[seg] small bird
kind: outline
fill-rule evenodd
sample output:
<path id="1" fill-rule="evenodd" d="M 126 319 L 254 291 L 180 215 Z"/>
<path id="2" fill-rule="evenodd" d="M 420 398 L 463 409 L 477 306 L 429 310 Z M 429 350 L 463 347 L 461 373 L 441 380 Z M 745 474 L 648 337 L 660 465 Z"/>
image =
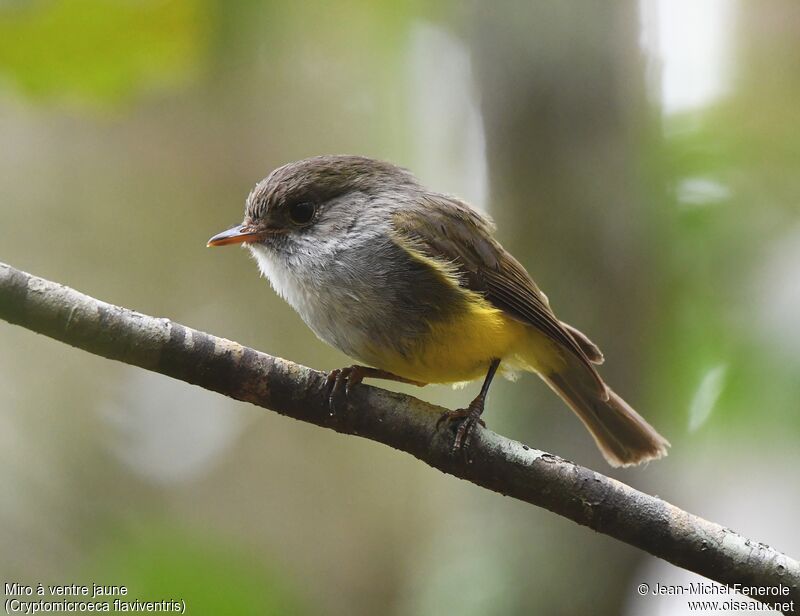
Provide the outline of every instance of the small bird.
<path id="1" fill-rule="evenodd" d="M 243 244 L 251 251 L 262 273 L 319 338 L 363 364 L 332 371 L 327 382 L 332 413 L 338 400 L 367 377 L 417 384 L 465 382 L 485 376 L 479 395 L 465 408 L 444 413 L 438 422 L 458 422 L 452 448 L 463 452 L 481 419 L 489 387 L 498 369 L 509 377 L 519 371 L 536 372 L 581 419 L 611 466 L 629 466 L 667 455 L 668 442 L 602 380 L 595 366 L 603 362 L 603 354 L 586 335 L 556 318 L 547 298 L 520 263 L 494 239 L 494 224 L 458 198 L 426 189 L 409 171 L 384 161 L 349 155 L 324 155 L 285 164 L 257 184 L 247 198 L 243 223 L 210 238 L 208 246 Z"/>

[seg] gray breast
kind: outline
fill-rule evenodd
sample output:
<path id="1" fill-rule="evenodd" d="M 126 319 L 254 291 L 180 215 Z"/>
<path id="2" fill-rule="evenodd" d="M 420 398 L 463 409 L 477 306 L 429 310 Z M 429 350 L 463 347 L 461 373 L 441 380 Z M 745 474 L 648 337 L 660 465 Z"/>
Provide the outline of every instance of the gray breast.
<path id="1" fill-rule="evenodd" d="M 328 250 L 318 246 L 313 258 L 304 251 L 297 251 L 290 255 L 277 253 L 260 246 L 252 249 L 262 271 L 269 279 L 277 292 L 294 308 L 309 327 L 323 340 L 350 356 L 368 363 L 376 363 L 370 348 L 390 348 L 406 356 L 430 328 L 430 324 L 443 318 L 460 303 L 461 294 L 444 283 L 439 274 L 428 265 L 410 255 L 385 235 L 369 237 L 367 241 L 343 243 Z"/>

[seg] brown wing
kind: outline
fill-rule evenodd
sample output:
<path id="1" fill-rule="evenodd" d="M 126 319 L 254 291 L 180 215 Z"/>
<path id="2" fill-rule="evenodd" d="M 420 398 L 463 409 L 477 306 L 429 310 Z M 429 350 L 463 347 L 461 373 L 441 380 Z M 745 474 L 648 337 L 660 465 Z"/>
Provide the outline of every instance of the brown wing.
<path id="1" fill-rule="evenodd" d="M 580 359 L 594 375 L 603 392 L 605 387 L 587 355 L 569 332 L 555 316 L 549 305 L 547 297 L 539 289 L 521 264 L 502 247 L 492 236 L 494 230 L 491 223 L 462 202 L 452 197 L 429 193 L 421 197 L 413 212 L 407 209 L 396 212 L 394 220 L 394 227 L 401 241 L 408 241 L 431 257 L 454 266 L 464 287 L 481 294 L 492 304 L 514 318 L 537 328 Z"/>

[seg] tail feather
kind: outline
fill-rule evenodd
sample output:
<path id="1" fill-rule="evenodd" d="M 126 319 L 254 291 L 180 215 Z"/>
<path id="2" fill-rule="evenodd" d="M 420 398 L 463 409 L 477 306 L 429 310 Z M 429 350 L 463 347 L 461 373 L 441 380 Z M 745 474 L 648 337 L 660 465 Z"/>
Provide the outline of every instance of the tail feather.
<path id="1" fill-rule="evenodd" d="M 592 363 L 598 365 L 604 363 L 604 357 L 599 347 L 590 340 L 584 333 L 572 326 L 562 321 L 561 325 L 567 330 L 578 345 Z"/>
<path id="2" fill-rule="evenodd" d="M 559 371 L 541 375 L 545 381 L 570 407 L 587 427 L 605 458 L 612 466 L 631 466 L 653 459 L 664 457 L 670 444 L 644 419 L 620 397 L 607 387 L 608 399 L 604 401 L 597 393 L 595 380 L 585 367 L 569 361 L 568 365 Z"/>

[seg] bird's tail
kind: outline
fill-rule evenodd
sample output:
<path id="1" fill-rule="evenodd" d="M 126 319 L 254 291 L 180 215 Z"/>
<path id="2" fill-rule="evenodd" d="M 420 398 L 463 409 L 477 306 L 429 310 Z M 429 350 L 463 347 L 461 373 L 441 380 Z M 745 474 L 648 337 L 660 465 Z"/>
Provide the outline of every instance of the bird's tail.
<path id="1" fill-rule="evenodd" d="M 565 353 L 567 362 L 553 371 L 543 371 L 539 374 L 545 381 L 570 407 L 587 427 L 606 460 L 613 466 L 631 466 L 667 455 L 668 442 L 618 395 L 605 385 L 598 387 L 598 379 L 586 366 L 570 353 Z"/>

